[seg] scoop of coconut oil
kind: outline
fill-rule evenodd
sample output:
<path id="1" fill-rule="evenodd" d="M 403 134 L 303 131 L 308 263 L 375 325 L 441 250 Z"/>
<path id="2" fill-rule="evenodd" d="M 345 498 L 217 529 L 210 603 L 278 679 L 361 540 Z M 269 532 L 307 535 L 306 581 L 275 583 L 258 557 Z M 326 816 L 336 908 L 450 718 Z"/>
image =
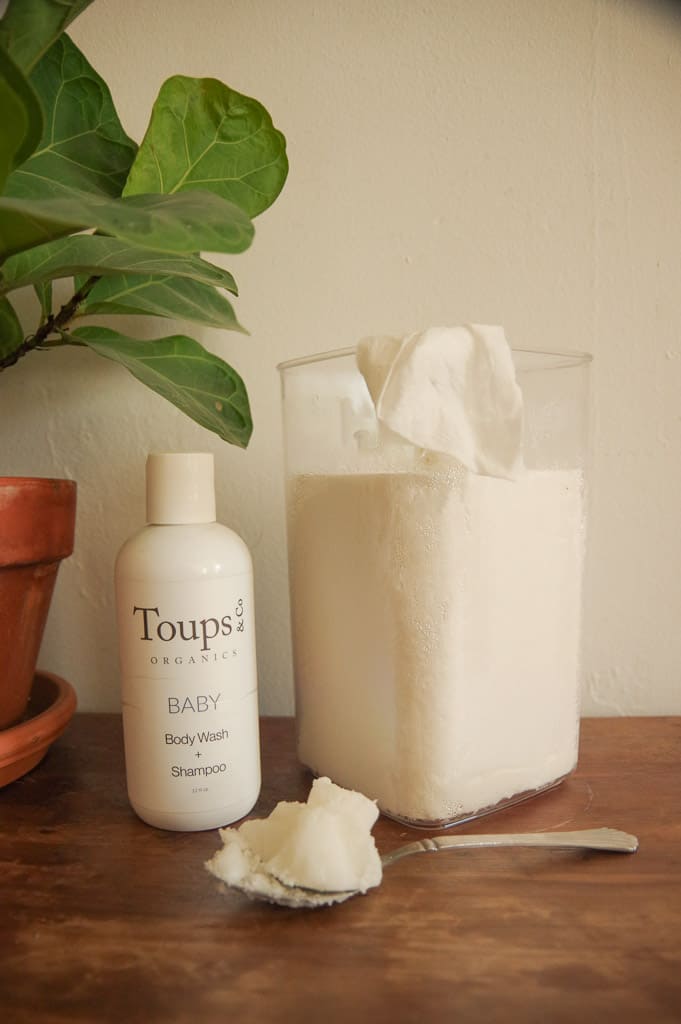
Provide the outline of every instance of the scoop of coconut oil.
<path id="1" fill-rule="evenodd" d="M 222 846 L 205 865 L 210 873 L 236 889 L 280 903 L 282 887 L 333 893 L 352 891 L 363 893 L 382 882 L 382 865 L 371 831 L 378 816 L 377 804 L 360 793 L 339 787 L 325 777 L 314 780 L 307 802 L 279 802 L 268 818 L 247 820 L 238 827 L 221 829 Z"/>

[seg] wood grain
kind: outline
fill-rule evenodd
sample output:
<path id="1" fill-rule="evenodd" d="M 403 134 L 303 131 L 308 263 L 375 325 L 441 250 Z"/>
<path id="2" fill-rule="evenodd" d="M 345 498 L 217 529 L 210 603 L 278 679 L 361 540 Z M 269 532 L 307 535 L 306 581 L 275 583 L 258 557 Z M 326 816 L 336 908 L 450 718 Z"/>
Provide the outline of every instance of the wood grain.
<path id="1" fill-rule="evenodd" d="M 242 1014 L 246 1022 L 493 1022 L 670 1022 L 681 1022 L 681 718 L 585 719 L 579 770 L 558 789 L 459 830 L 467 832 L 535 831 L 612 825 L 637 834 L 642 845 L 635 856 L 530 850 L 471 850 L 408 858 L 389 868 L 381 888 L 334 908 L 297 912 L 254 903 L 235 892 L 223 892 L 201 865 L 218 845 L 215 833 L 175 834 L 153 830 L 136 819 L 126 800 L 119 716 L 79 714 L 39 768 L 0 792 L 0 1018 L 3 1024 L 184 1021 L 211 1024 Z M 311 779 L 296 763 L 291 719 L 262 719 L 264 785 L 255 815 L 266 815 L 280 799 L 305 799 Z M 381 818 L 374 833 L 381 853 L 421 833 Z"/>

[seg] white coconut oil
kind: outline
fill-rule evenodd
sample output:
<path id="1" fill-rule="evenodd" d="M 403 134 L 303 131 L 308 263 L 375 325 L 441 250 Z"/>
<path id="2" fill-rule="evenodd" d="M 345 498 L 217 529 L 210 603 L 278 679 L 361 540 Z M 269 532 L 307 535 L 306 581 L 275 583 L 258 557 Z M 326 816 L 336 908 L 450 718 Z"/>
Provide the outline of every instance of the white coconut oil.
<path id="1" fill-rule="evenodd" d="M 473 474 L 449 461 L 442 470 L 297 475 L 289 483 L 289 549 L 299 757 L 315 773 L 376 800 L 385 813 L 408 822 L 437 826 L 465 819 L 555 784 L 575 767 L 577 756 L 579 720 L 579 645 L 583 542 L 583 480 L 580 470 L 531 470 L 513 482 Z"/>

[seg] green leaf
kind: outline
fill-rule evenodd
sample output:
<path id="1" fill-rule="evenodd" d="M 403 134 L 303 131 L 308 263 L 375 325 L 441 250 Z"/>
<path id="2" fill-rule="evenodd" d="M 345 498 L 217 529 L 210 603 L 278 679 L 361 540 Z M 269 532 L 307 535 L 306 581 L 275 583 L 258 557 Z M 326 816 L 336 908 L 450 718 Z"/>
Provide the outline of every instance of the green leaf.
<path id="1" fill-rule="evenodd" d="M 108 230 L 123 238 L 127 237 L 138 244 L 146 244 L 136 223 L 148 223 L 149 246 L 156 249 L 182 253 L 197 252 L 241 253 L 248 248 L 253 238 L 254 230 L 251 220 L 238 205 L 208 191 L 198 191 L 175 195 L 134 195 L 120 200 L 125 218 L 134 227 L 127 236 L 123 224 L 112 224 Z"/>
<path id="2" fill-rule="evenodd" d="M 51 211 L 49 207 L 50 201 L 41 201 L 21 200 L 0 196 L 0 264 L 12 255 L 61 237 L 89 226 L 86 220 L 76 218 L 76 206 L 72 209 L 70 217 L 63 215 L 63 211 L 56 208 Z M 83 212 L 82 207 L 78 206 L 78 211 Z"/>
<path id="3" fill-rule="evenodd" d="M 9 255 L 83 228 L 93 228 L 131 243 L 160 251 L 176 253 L 195 253 L 199 251 L 230 253 L 243 252 L 249 245 L 253 236 L 253 226 L 248 217 L 235 205 L 217 196 L 207 192 L 168 196 L 136 196 L 125 199 L 110 198 L 75 191 L 68 197 L 49 199 L 25 199 L 0 197 L 0 261 Z"/>
<path id="4" fill-rule="evenodd" d="M 18 66 L 27 72 L 31 69 L 81 11 L 91 4 L 92 0 L 10 0 L 5 14 L 0 23 L 0 42 L 10 54 Z"/>
<path id="5" fill-rule="evenodd" d="M 131 245 L 117 239 L 94 235 L 77 235 L 50 242 L 10 257 L 3 266 L 0 276 L 0 295 L 28 285 L 34 285 L 42 281 L 84 274 L 97 276 L 124 273 L 175 275 L 230 289 L 234 283 L 233 277 L 226 271 L 196 256 L 167 254 Z"/>
<path id="6" fill-rule="evenodd" d="M 281 191 L 288 171 L 284 136 L 273 125 L 269 114 L 260 103 L 233 90 L 217 80 L 175 76 L 164 82 L 154 106 L 148 129 L 134 162 L 124 191 L 126 195 L 157 192 L 168 193 L 192 189 L 208 189 L 230 200 L 253 217 L 267 208 Z"/>
<path id="7" fill-rule="evenodd" d="M 0 46 L 0 110 L 2 110 L 2 130 L 0 134 L 0 190 L 4 185 L 5 181 L 12 170 L 27 159 L 39 144 L 43 128 L 43 117 L 39 101 L 28 81 L 21 71 L 4 50 Z"/>
<path id="8" fill-rule="evenodd" d="M 41 311 L 43 320 L 45 320 L 51 315 L 52 309 L 52 283 L 49 279 L 48 281 L 40 282 L 36 284 L 34 289 L 40 303 Z"/>
<path id="9" fill-rule="evenodd" d="M 152 315 L 187 320 L 219 328 L 243 331 L 228 300 L 213 287 L 187 278 L 134 275 L 122 275 L 102 279 L 96 284 L 79 310 L 79 315 L 103 314 Z"/>
<path id="10" fill-rule="evenodd" d="M 108 87 L 67 35 L 61 35 L 35 67 L 29 79 L 42 104 L 45 115 L 45 127 L 38 148 L 29 159 L 8 178 L 6 194 L 20 198 L 42 198 L 67 195 L 74 189 L 112 196 L 120 196 L 137 148 L 124 132 L 115 110 Z"/>
<path id="11" fill-rule="evenodd" d="M 24 339 L 23 331 L 18 318 L 12 306 L 7 298 L 0 298 L 0 358 L 4 358 L 15 350 L 20 346 Z"/>
<path id="12" fill-rule="evenodd" d="M 151 341 L 144 341 L 127 337 L 107 328 L 89 326 L 78 328 L 64 339 L 72 343 L 86 345 L 98 354 L 122 364 L 140 381 L 173 404 L 197 423 L 219 435 L 224 441 L 246 448 L 252 431 L 252 423 L 245 385 L 235 370 L 218 357 L 208 352 L 196 341 L 181 334 Z"/>

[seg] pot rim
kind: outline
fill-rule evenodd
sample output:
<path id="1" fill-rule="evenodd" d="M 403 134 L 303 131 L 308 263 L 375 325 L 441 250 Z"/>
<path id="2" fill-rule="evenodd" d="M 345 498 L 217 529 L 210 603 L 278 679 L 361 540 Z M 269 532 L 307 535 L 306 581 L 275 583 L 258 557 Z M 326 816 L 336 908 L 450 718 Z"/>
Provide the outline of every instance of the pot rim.
<path id="1" fill-rule="evenodd" d="M 69 556 L 73 553 L 78 492 L 76 482 L 65 479 L 22 477 L 0 477 L 0 566 L 5 569 L 39 565 L 43 563 L 53 563 Z"/>
<path id="2" fill-rule="evenodd" d="M 69 478 L 59 478 L 35 476 L 0 476 L 0 486 L 6 486 L 8 485 L 19 486 L 23 484 L 29 484 L 33 485 L 40 484 L 45 484 L 54 487 L 54 485 L 65 485 L 66 489 L 76 488 L 77 482 Z"/>

